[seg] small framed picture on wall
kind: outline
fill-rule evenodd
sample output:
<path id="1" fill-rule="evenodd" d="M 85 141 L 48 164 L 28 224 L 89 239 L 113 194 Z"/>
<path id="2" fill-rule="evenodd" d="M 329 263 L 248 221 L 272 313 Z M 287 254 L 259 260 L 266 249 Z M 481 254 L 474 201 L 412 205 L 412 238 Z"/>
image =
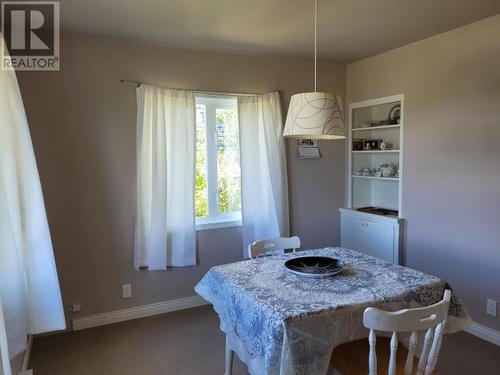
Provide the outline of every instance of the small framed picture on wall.
<path id="1" fill-rule="evenodd" d="M 299 139 L 297 142 L 297 154 L 298 158 L 303 159 L 316 159 L 321 157 L 318 140 L 306 139 Z"/>
<path id="2" fill-rule="evenodd" d="M 318 140 L 308 139 L 300 139 L 297 141 L 298 147 L 318 147 Z"/>

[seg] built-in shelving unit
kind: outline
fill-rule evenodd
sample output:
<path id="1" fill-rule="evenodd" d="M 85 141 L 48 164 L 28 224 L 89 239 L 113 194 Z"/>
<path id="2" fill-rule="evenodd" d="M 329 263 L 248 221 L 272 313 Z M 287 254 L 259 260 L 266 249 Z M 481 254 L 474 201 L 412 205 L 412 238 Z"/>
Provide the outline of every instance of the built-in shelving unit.
<path id="1" fill-rule="evenodd" d="M 349 104 L 348 151 L 348 209 L 340 208 L 341 224 L 341 246 L 362 252 L 396 264 L 400 264 L 403 242 L 403 224 L 402 189 L 403 163 L 404 95 L 389 96 Z M 400 116 L 394 116 L 395 107 L 400 105 Z M 381 166 L 393 165 L 395 168 L 386 168 L 382 174 Z M 383 141 L 385 145 L 379 145 Z"/>
<path id="2" fill-rule="evenodd" d="M 353 150 L 352 153 L 358 153 L 362 154 L 373 153 L 398 153 L 401 151 L 399 150 Z"/>
<path id="3" fill-rule="evenodd" d="M 349 104 L 349 153 L 348 158 L 349 162 L 348 175 L 348 208 L 354 209 L 369 206 L 385 208 L 398 211 L 398 216 L 402 218 L 402 187 L 403 163 L 404 95 L 397 95 L 393 96 L 373 99 Z M 361 149 L 353 150 L 353 142 L 358 146 L 367 140 L 377 140 L 385 142 L 385 149 Z M 381 176 L 379 171 L 376 176 L 374 172 L 378 170 L 380 166 L 385 164 L 394 165 L 394 174 L 388 173 Z M 401 106 L 399 119 L 390 117 L 390 111 L 397 105 Z"/>

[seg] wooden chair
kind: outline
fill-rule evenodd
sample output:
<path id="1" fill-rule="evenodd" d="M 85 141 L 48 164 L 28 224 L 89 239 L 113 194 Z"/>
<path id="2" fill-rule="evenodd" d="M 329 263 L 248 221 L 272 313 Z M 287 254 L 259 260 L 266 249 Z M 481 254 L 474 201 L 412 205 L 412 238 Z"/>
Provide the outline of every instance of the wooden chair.
<path id="1" fill-rule="evenodd" d="M 274 255 L 276 251 L 282 251 L 286 249 L 293 249 L 294 253 L 298 247 L 299 249 L 301 245 L 300 238 L 296 236 L 287 238 L 283 237 L 272 239 L 267 239 L 256 241 L 249 245 L 248 252 L 250 257 L 253 258 L 263 255 L 266 255 L 270 253 Z"/>
<path id="2" fill-rule="evenodd" d="M 10 364 L 9 354 L 7 342 L 7 337 L 5 325 L 5 320 L 2 303 L 0 298 L 0 360 L 1 368 L 3 371 L 3 375 L 12 375 Z"/>
<path id="3" fill-rule="evenodd" d="M 445 290 L 443 300 L 433 305 L 427 307 L 388 312 L 375 308 L 370 307 L 365 310 L 363 320 L 364 326 L 370 329 L 367 347 L 365 340 L 344 344 L 334 350 L 332 358 L 332 365 L 336 370 L 345 375 L 356 375 L 361 374 L 366 375 L 366 361 L 361 362 L 360 357 L 364 351 L 368 361 L 369 375 L 377 375 L 377 369 L 382 372 L 380 364 L 387 366 L 389 375 L 403 374 L 408 375 L 412 374 L 414 365 L 416 364 L 416 375 L 431 375 L 434 371 L 442 342 L 443 333 L 447 318 L 451 294 L 451 290 Z M 376 344 L 376 331 L 393 332 L 389 343 L 390 351 L 378 351 L 380 362 L 377 361 Z M 411 332 L 408 351 L 404 348 L 398 352 L 398 339 L 397 334 L 403 332 Z M 417 331 L 426 331 L 421 355 L 418 363 L 414 357 L 417 345 Z M 379 354 L 385 354 L 381 358 Z"/>

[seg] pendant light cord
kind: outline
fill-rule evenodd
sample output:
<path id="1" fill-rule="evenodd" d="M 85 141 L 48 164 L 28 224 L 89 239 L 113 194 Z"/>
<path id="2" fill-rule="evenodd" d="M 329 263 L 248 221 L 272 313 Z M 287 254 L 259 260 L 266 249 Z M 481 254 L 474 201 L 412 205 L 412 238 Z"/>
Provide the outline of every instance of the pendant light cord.
<path id="1" fill-rule="evenodd" d="M 314 29 L 314 91 L 317 92 L 317 18 L 318 14 L 317 7 L 317 0 L 315 0 L 315 4 Z"/>

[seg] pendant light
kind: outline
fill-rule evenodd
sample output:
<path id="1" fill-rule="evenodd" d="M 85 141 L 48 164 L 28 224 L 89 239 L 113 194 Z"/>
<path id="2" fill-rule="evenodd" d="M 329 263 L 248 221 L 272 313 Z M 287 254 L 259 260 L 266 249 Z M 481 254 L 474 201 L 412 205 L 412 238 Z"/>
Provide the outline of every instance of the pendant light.
<path id="1" fill-rule="evenodd" d="M 344 122 L 341 97 L 339 95 L 325 92 L 317 92 L 317 0 L 315 0 L 314 35 L 314 92 L 296 94 L 292 96 L 286 120 L 284 132 L 284 137 L 289 137 L 303 139 L 345 139 L 345 126 Z"/>

